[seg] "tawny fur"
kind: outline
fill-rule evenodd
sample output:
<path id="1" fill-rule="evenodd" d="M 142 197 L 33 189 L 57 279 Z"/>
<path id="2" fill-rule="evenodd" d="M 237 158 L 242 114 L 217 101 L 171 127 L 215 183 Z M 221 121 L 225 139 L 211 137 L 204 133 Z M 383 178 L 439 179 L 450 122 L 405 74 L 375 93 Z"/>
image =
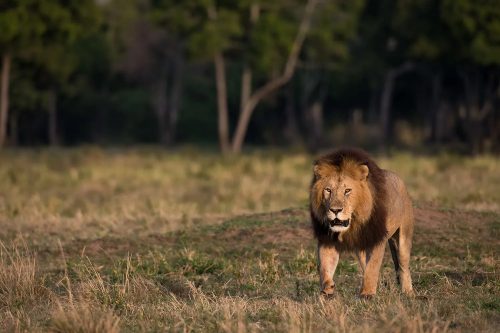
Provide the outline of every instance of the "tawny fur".
<path id="1" fill-rule="evenodd" d="M 364 296 L 373 296 L 376 292 L 378 279 L 386 244 L 389 241 L 397 276 L 403 291 L 408 294 L 413 294 L 409 265 L 414 222 L 412 204 L 404 184 L 396 174 L 379 168 L 366 152 L 356 149 L 341 149 L 319 158 L 314 164 L 314 174 L 310 190 L 310 209 L 312 224 L 318 243 L 318 263 L 322 293 L 331 295 L 334 291 L 333 276 L 342 251 L 356 251 L 363 276 L 363 281 L 360 294 Z M 330 223 L 332 214 L 349 222 L 347 229 L 342 226 L 340 232 L 331 231 Z"/>

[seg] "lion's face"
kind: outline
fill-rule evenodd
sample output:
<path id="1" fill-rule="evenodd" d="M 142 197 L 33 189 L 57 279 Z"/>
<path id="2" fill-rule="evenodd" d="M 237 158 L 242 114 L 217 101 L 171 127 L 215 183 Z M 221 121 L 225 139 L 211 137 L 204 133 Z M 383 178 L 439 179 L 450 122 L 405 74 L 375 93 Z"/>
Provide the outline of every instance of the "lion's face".
<path id="1" fill-rule="evenodd" d="M 316 165 L 314 169 L 316 182 L 313 185 L 311 193 L 311 200 L 313 209 L 318 217 L 328 224 L 330 229 L 335 232 L 342 232 L 349 229 L 354 218 L 358 218 L 366 215 L 365 207 L 367 203 L 371 204 L 371 196 L 366 179 L 368 174 L 368 169 L 366 165 L 353 165 L 342 168 L 320 163 Z"/>

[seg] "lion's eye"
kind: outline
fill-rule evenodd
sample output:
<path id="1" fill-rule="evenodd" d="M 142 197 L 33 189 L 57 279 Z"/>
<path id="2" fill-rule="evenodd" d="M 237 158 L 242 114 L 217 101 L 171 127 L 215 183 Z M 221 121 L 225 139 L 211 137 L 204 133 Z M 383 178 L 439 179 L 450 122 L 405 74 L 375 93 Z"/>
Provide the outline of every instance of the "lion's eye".
<path id="1" fill-rule="evenodd" d="M 346 188 L 345 193 L 346 196 L 350 194 L 351 193 L 351 189 L 347 189 Z"/>
<path id="2" fill-rule="evenodd" d="M 331 189 L 329 188 L 325 188 L 325 190 L 327 193 L 331 193 Z"/>

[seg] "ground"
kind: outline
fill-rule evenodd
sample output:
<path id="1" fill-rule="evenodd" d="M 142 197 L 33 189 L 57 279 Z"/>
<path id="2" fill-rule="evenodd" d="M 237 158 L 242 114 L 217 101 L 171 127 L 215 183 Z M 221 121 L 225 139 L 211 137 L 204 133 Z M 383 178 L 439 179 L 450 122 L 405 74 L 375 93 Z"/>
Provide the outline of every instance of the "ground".
<path id="1" fill-rule="evenodd" d="M 167 331 L 244 331 L 421 332 L 451 331 L 464 332 L 494 332 L 500 325 L 500 190 L 500 168 L 497 157 L 470 158 L 451 155 L 419 156 L 403 153 L 377 158 L 381 165 L 401 174 L 415 200 L 416 222 L 412 267 L 416 298 L 408 298 L 400 293 L 387 249 L 377 297 L 368 301 L 357 298 L 361 276 L 352 254 L 343 256 L 335 277 L 338 294 L 328 299 L 320 297 L 313 236 L 310 228 L 307 206 L 307 191 L 313 157 L 299 152 L 259 151 L 236 157 L 221 158 L 216 154 L 187 149 L 176 152 L 166 152 L 159 149 L 108 150 L 90 147 L 69 150 L 9 151 L 0 153 L 0 331 L 104 332 Z"/>

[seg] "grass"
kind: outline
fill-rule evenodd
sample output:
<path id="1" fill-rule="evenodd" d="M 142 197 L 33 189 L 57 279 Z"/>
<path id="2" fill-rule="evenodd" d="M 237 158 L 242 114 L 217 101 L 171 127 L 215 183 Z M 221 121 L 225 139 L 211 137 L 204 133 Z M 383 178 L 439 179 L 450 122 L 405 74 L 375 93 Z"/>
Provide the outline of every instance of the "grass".
<path id="1" fill-rule="evenodd" d="M 0 332 L 145 332 L 168 331 L 261 332 L 273 331 L 391 332 L 495 332 L 500 323 L 500 280 L 499 276 L 500 230 L 500 164 L 495 157 L 485 156 L 474 159 L 448 155 L 428 157 L 398 153 L 393 156 L 379 158 L 381 165 L 397 172 L 404 178 L 415 201 L 417 222 L 412 261 L 413 277 L 417 298 L 408 298 L 400 294 L 389 257 L 386 253 L 377 297 L 367 302 L 357 297 L 360 279 L 357 263 L 350 254 L 343 257 L 335 277 L 338 288 L 337 296 L 329 300 L 319 297 L 314 243 L 309 226 L 307 208 L 307 190 L 312 157 L 301 153 L 259 151 L 238 157 L 221 158 L 214 154 L 188 150 L 172 152 L 144 148 L 135 150 L 103 150 L 91 147 L 71 150 L 7 151 L 0 154 L 0 298 Z"/>
<path id="2" fill-rule="evenodd" d="M 111 310 L 103 309 L 99 307 L 96 308 L 82 301 L 81 303 L 69 303 L 66 308 L 62 305 L 52 312 L 52 318 L 50 323 L 49 330 L 55 333 L 64 333 L 68 332 L 83 333 L 96 333 L 105 332 L 112 333 L 119 332 L 119 318 Z"/>

